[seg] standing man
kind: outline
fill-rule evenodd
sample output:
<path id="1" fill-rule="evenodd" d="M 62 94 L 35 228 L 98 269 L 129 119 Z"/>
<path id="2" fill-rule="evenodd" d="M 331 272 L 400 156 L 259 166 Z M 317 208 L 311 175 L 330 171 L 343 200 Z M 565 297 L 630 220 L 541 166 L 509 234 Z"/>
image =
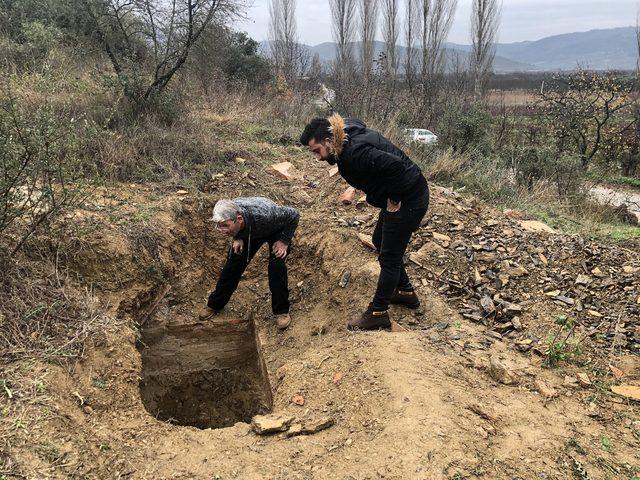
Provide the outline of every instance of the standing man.
<path id="1" fill-rule="evenodd" d="M 325 161 L 332 165 L 337 164 L 341 175 L 350 185 L 366 193 L 368 203 L 381 209 L 373 235 L 373 242 L 379 254 L 378 258 L 381 268 L 376 291 L 372 301 L 361 316 L 348 322 L 347 328 L 351 330 L 370 330 L 391 327 L 388 309 L 390 303 L 403 305 L 412 308 L 419 308 L 420 302 L 407 275 L 403 262 L 403 257 L 411 236 L 418 228 L 428 208 L 429 194 L 427 182 L 418 166 L 410 160 L 406 154 L 376 131 L 367 128 L 362 121 L 352 118 L 343 119 L 340 115 L 335 114 L 328 118 L 315 118 L 305 128 L 300 139 L 301 143 L 308 146 L 319 161 Z"/>
<path id="2" fill-rule="evenodd" d="M 295 208 L 279 206 L 267 198 L 259 197 L 249 197 L 232 200 L 222 199 L 214 207 L 212 220 L 220 232 L 234 238 L 215 290 L 209 296 L 207 306 L 202 309 L 199 315 L 200 320 L 209 319 L 226 305 L 235 290 L 246 267 L 263 244 L 267 243 L 269 247 L 268 280 L 272 298 L 272 309 L 278 328 L 283 330 L 290 326 L 288 276 L 285 260 L 289 252 L 292 240 L 299 221 L 299 212 Z"/>

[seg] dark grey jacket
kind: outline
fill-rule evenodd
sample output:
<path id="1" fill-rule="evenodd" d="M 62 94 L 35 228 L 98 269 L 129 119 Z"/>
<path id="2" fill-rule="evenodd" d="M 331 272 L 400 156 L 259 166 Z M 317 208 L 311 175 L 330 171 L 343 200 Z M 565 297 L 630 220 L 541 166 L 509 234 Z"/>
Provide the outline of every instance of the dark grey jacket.
<path id="1" fill-rule="evenodd" d="M 239 239 L 264 238 L 274 235 L 278 235 L 279 239 L 288 245 L 291 243 L 293 237 L 299 221 L 299 212 L 296 208 L 279 206 L 269 199 L 262 197 L 241 197 L 233 200 L 236 205 L 242 210 L 243 217 L 245 221 L 245 228 L 238 233 L 234 238 Z"/>

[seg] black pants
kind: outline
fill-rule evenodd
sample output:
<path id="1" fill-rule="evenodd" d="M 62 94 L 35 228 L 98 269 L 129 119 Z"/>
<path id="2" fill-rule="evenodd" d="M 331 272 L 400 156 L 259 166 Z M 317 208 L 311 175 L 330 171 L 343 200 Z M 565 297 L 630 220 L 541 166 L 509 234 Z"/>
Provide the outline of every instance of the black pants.
<path id="1" fill-rule="evenodd" d="M 248 264 L 263 244 L 268 243 L 269 249 L 268 277 L 272 300 L 272 311 L 276 315 L 289 313 L 290 305 L 289 301 L 288 276 L 285 259 L 277 258 L 272 252 L 272 246 L 279 239 L 277 235 L 268 238 L 256 239 L 252 238 L 247 253 L 247 239 L 244 243 L 244 249 L 240 254 L 236 254 L 230 249 L 226 261 L 215 289 L 210 295 L 208 301 L 208 306 L 213 309 L 220 310 L 227 304 L 238 285 L 241 277 Z"/>
<path id="2" fill-rule="evenodd" d="M 403 263 L 403 258 L 412 234 L 418 229 L 423 218 L 428 208 L 417 208 L 413 209 L 402 205 L 401 209 L 397 212 L 392 213 L 382 208 L 373 235 L 372 240 L 379 253 L 378 259 L 380 264 L 381 270 L 372 306 L 374 310 L 386 310 L 389 305 L 391 296 L 396 288 L 405 291 L 414 291 Z"/>

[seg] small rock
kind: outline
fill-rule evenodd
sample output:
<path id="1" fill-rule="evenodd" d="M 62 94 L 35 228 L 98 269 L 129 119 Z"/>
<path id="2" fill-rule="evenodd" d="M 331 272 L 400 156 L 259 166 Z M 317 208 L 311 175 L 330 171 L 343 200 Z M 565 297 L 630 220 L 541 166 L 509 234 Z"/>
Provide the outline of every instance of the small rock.
<path id="1" fill-rule="evenodd" d="M 518 331 L 522 331 L 523 329 L 523 325 L 519 317 L 517 316 L 512 318 L 511 322 L 513 325 L 515 330 Z"/>
<path id="2" fill-rule="evenodd" d="M 329 177 L 332 177 L 339 173 L 339 167 L 337 166 L 335 166 L 331 168 L 328 173 Z"/>
<path id="3" fill-rule="evenodd" d="M 567 387 L 577 387 L 578 385 L 578 380 L 576 377 L 570 376 L 565 376 L 564 379 L 563 385 Z"/>
<path id="4" fill-rule="evenodd" d="M 589 377 L 586 373 L 578 373 L 577 376 L 578 383 L 584 388 L 588 388 L 592 386 L 592 383 Z"/>
<path id="5" fill-rule="evenodd" d="M 299 406 L 303 406 L 305 404 L 305 400 L 303 396 L 299 394 L 293 396 L 291 402 Z"/>
<path id="6" fill-rule="evenodd" d="M 496 355 L 491 355 L 490 360 L 489 373 L 492 378 L 500 383 L 507 385 L 512 385 L 517 383 L 517 376 L 512 372 L 502 363 Z"/>
<path id="7" fill-rule="evenodd" d="M 535 379 L 534 386 L 541 395 L 547 399 L 550 399 L 555 397 L 558 395 L 556 390 L 548 386 L 540 379 Z"/>
<path id="8" fill-rule="evenodd" d="M 346 288 L 348 285 L 350 281 L 351 277 L 351 272 L 347 270 L 342 274 L 340 281 L 339 282 L 339 286 L 342 288 Z"/>
<path id="9" fill-rule="evenodd" d="M 494 313 L 496 309 L 493 300 L 488 296 L 486 295 L 481 298 L 480 302 L 482 307 L 485 312 L 489 314 Z"/>
<path id="10" fill-rule="evenodd" d="M 587 286 L 588 285 L 591 283 L 591 279 L 589 276 L 581 274 L 579 274 L 575 282 L 576 284 L 581 285 Z"/>
<path id="11" fill-rule="evenodd" d="M 433 238 L 439 241 L 444 242 L 450 242 L 451 240 L 451 238 L 449 236 L 435 232 L 432 233 Z"/>
<path id="12" fill-rule="evenodd" d="M 343 373 L 341 372 L 336 372 L 334 375 L 333 379 L 333 383 L 335 384 L 339 383 L 342 379 L 343 377 Z"/>
<path id="13" fill-rule="evenodd" d="M 572 306 L 575 304 L 575 300 L 572 299 L 568 297 L 561 295 L 556 295 L 553 299 L 570 306 Z"/>
<path id="14" fill-rule="evenodd" d="M 628 266 L 629 265 L 623 267 L 623 269 L 624 273 L 631 274 L 637 273 L 640 272 L 640 267 Z"/>
<path id="15" fill-rule="evenodd" d="M 302 423 L 296 423 L 292 424 L 289 429 L 285 432 L 285 436 L 287 437 L 291 437 L 296 436 L 303 434 L 303 427 Z"/>
<path id="16" fill-rule="evenodd" d="M 266 435 L 268 434 L 286 431 L 294 420 L 294 416 L 271 414 L 267 415 L 257 415 L 253 417 L 251 425 L 254 432 L 259 435 Z"/>
<path id="17" fill-rule="evenodd" d="M 180 190 L 176 191 L 176 194 L 181 196 L 188 195 L 189 193 L 188 191 L 184 190 Z"/>
<path id="18" fill-rule="evenodd" d="M 333 419 L 329 417 L 320 417 L 322 418 L 307 420 L 303 424 L 302 434 L 314 434 L 331 427 L 335 423 Z"/>
<path id="19" fill-rule="evenodd" d="M 340 197 L 340 202 L 344 205 L 351 205 L 353 202 L 355 198 L 356 192 L 355 188 L 351 187 L 348 187 L 343 193 Z"/>
<path id="20" fill-rule="evenodd" d="M 594 310 L 588 310 L 587 313 L 591 316 L 598 318 L 602 318 L 603 316 L 602 314 Z"/>
<path id="21" fill-rule="evenodd" d="M 601 278 L 605 276 L 605 275 L 599 267 L 595 267 L 591 272 L 593 275 L 599 278 Z"/>
<path id="22" fill-rule="evenodd" d="M 372 250 L 376 250 L 376 248 L 374 244 L 373 245 L 372 237 L 369 235 L 364 234 L 359 232 L 358 236 L 359 240 L 366 246 Z"/>
<path id="23" fill-rule="evenodd" d="M 520 221 L 520 226 L 526 231 L 535 233 L 539 233 L 541 232 L 545 233 L 549 233 L 556 234 L 555 230 L 550 227 L 542 222 L 536 221 Z"/>

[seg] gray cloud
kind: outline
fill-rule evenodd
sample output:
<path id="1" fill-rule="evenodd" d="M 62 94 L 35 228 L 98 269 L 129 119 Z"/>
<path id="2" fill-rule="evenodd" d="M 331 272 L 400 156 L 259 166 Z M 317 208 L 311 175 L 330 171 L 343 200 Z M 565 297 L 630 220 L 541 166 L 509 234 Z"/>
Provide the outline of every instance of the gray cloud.
<path id="1" fill-rule="evenodd" d="M 550 35 L 595 29 L 635 25 L 638 0 L 503 0 L 502 25 L 499 40 L 503 42 L 510 42 L 539 39 Z M 327 0 L 320 0 L 312 2 L 299 1 L 297 14 L 298 30 L 302 42 L 313 45 L 332 40 L 331 33 L 330 11 Z M 237 28 L 245 30 L 258 41 L 266 40 L 269 20 L 268 0 L 254 0 L 253 5 L 247 12 L 248 20 L 237 23 Z M 471 0 L 459 0 L 459 6 L 449 40 L 458 43 L 469 43 L 469 21 Z"/>

